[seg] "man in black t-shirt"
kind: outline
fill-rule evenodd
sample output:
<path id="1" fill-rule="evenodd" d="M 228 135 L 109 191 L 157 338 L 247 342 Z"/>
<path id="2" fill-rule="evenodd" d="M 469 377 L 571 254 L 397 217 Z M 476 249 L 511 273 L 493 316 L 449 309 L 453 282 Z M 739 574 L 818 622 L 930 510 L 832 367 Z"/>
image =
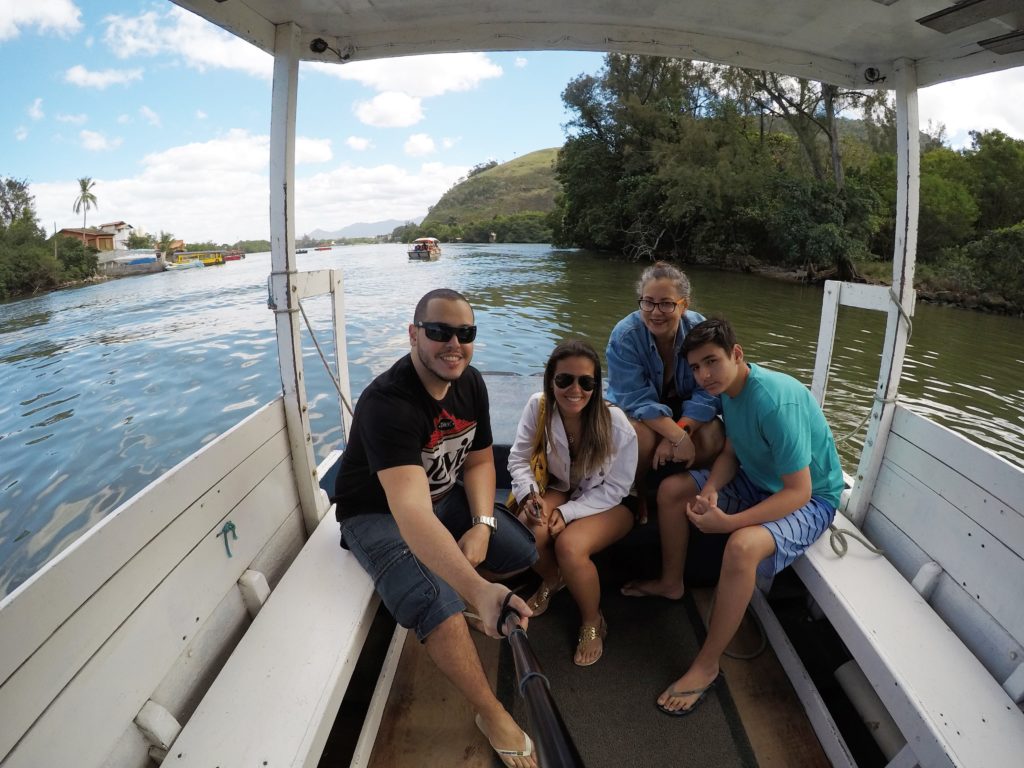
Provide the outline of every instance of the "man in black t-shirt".
<path id="1" fill-rule="evenodd" d="M 485 676 L 463 613 L 467 601 L 479 615 L 482 629 L 495 638 L 500 636 L 497 624 L 503 602 L 511 595 L 507 587 L 483 579 L 476 568 L 501 577 L 527 569 L 538 557 L 532 536 L 519 520 L 494 503 L 496 482 L 487 392 L 481 374 L 470 365 L 476 332 L 473 310 L 463 295 L 446 288 L 428 292 L 418 303 L 409 330 L 411 352 L 368 385 L 355 408 L 350 438 L 338 473 L 334 497 L 344 545 L 371 576 L 385 605 L 402 626 L 414 629 L 432 659 L 478 711 L 477 724 L 506 765 L 516 768 L 535 767 L 531 741 L 496 699 Z M 509 605 L 525 618 L 531 614 L 523 599 L 512 594 Z"/>

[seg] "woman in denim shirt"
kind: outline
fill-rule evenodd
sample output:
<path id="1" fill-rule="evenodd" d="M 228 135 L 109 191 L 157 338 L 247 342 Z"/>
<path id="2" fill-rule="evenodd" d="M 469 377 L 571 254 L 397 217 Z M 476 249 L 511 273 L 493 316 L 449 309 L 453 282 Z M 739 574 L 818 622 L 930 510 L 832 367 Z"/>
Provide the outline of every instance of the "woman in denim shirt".
<path id="1" fill-rule="evenodd" d="M 648 471 L 672 467 L 679 469 L 710 466 L 724 445 L 724 431 L 717 415 L 721 413 L 720 401 L 697 386 L 685 357 L 681 353 L 683 339 L 694 326 L 706 318 L 689 309 L 690 282 L 682 271 L 670 263 L 659 261 L 644 270 L 637 285 L 639 309 L 617 323 L 611 334 L 606 351 L 608 370 L 607 399 L 621 408 L 629 418 L 637 434 L 639 454 L 636 481 L 639 522 L 646 522 L 646 476 Z"/>

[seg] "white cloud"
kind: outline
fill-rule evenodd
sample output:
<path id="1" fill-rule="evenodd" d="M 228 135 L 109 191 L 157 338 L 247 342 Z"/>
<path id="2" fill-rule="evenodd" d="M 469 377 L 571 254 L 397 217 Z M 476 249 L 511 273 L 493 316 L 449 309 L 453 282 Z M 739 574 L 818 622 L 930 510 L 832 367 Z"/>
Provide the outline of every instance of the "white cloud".
<path id="1" fill-rule="evenodd" d="M 117 119 L 118 124 L 129 124 L 133 122 L 133 120 L 130 115 L 126 114 L 120 114 Z"/>
<path id="2" fill-rule="evenodd" d="M 971 145 L 968 131 L 997 129 L 1015 138 L 1024 139 L 1024 75 L 1019 68 L 931 86 L 919 91 L 919 111 L 921 124 L 926 125 L 929 120 L 945 124 L 947 137 L 954 149 Z"/>
<path id="3" fill-rule="evenodd" d="M 295 153 L 296 161 L 296 165 L 330 162 L 333 157 L 333 152 L 331 146 L 331 140 L 327 139 L 314 139 L 301 137 L 297 137 Z"/>
<path id="4" fill-rule="evenodd" d="M 444 149 L 449 149 L 453 147 L 458 143 L 459 139 L 450 137 L 444 137 L 441 142 Z"/>
<path id="5" fill-rule="evenodd" d="M 32 2 L 19 2 L 15 0 L 0 3 L 0 41 L 16 37 L 20 34 L 22 28 L 33 27 L 40 33 L 53 33 L 65 37 L 80 30 L 82 26 L 80 20 L 81 13 L 72 0 L 32 0 Z"/>
<path id="6" fill-rule="evenodd" d="M 394 58 L 337 65 L 313 63 L 304 66 L 342 79 L 355 81 L 381 92 L 394 91 L 423 98 L 438 96 L 445 93 L 472 90 L 485 80 L 502 76 L 504 70 L 482 53 L 452 53 Z"/>
<path id="7" fill-rule="evenodd" d="M 59 113 L 54 117 L 58 122 L 76 125 L 82 125 L 88 120 L 87 115 L 81 113 L 77 114 L 71 114 Z"/>
<path id="8" fill-rule="evenodd" d="M 351 136 L 346 139 L 347 146 L 356 151 L 364 151 L 370 149 L 373 145 L 370 139 L 355 136 Z"/>
<path id="9" fill-rule="evenodd" d="M 407 127 L 415 124 L 423 119 L 423 111 L 420 99 L 398 92 L 385 92 L 378 95 L 368 101 L 356 102 L 354 110 L 358 118 L 362 123 L 375 127 Z"/>
<path id="10" fill-rule="evenodd" d="M 519 56 L 515 58 L 514 65 L 517 68 L 524 68 L 528 65 L 528 61 L 525 57 Z"/>
<path id="11" fill-rule="evenodd" d="M 161 127 L 161 121 L 159 115 L 153 110 L 147 106 L 144 105 L 139 108 L 139 112 L 146 121 L 151 125 L 157 127 Z"/>
<path id="12" fill-rule="evenodd" d="M 121 138 L 109 139 L 102 133 L 86 130 L 82 130 L 79 134 L 83 148 L 92 151 L 108 151 L 120 146 L 123 140 Z"/>
<path id="13" fill-rule="evenodd" d="M 408 219 L 421 217 L 455 181 L 470 170 L 465 166 L 451 166 L 438 163 L 425 163 L 418 169 L 405 169 L 391 164 L 368 167 L 342 165 L 331 171 L 319 174 L 298 183 L 296 207 L 297 231 L 310 231 L 318 227 L 332 227 L 360 221 L 375 221 L 387 218 Z"/>
<path id="14" fill-rule="evenodd" d="M 27 113 L 32 120 L 41 120 L 45 115 L 42 109 L 43 98 L 36 98 L 28 108 Z"/>
<path id="15" fill-rule="evenodd" d="M 407 140 L 403 147 L 405 154 L 414 157 L 418 157 L 436 153 L 436 147 L 432 138 L 426 134 L 419 133 L 411 135 Z"/>
<path id="16" fill-rule="evenodd" d="M 195 113 L 195 117 L 200 120 L 204 120 L 208 117 L 207 113 L 200 109 L 197 109 Z"/>
<path id="17" fill-rule="evenodd" d="M 269 137 L 236 130 L 209 141 L 179 146 L 143 157 L 141 172 L 129 178 L 97 180 L 96 193 L 109 220 L 123 220 L 153 233 L 161 229 L 192 242 L 234 242 L 241 239 L 268 238 L 269 181 L 268 176 Z M 454 182 L 468 172 L 468 167 L 430 163 L 411 170 L 391 165 L 364 167 L 345 164 L 296 181 L 296 226 L 298 231 L 392 218 L 408 219 L 421 217 Z M 56 221 L 58 226 L 75 226 L 67 201 L 75 198 L 77 183 L 73 181 L 32 184 L 40 221 Z M 323 142 L 299 140 L 297 144 L 323 153 Z M 201 174 L 182 173 L 181 168 L 204 168 Z"/>
<path id="18" fill-rule="evenodd" d="M 149 11 L 133 17 L 118 15 L 106 16 L 107 27 L 103 40 L 115 55 L 123 59 L 139 56 L 159 57 L 163 60 L 181 61 L 187 66 L 202 72 L 208 69 L 224 69 L 240 71 L 269 80 L 272 74 L 273 62 L 271 56 L 245 41 L 226 32 L 192 13 L 176 7 L 164 13 Z"/>
<path id="19" fill-rule="evenodd" d="M 14 134 L 17 141 L 24 141 L 28 137 L 29 133 L 28 129 L 24 126 L 18 126 L 15 130 Z"/>
<path id="20" fill-rule="evenodd" d="M 142 79 L 142 69 L 122 70 L 109 69 L 101 71 L 90 71 L 81 65 L 76 65 L 66 70 L 65 79 L 68 83 L 84 87 L 90 87 L 102 90 L 113 84 L 126 84 L 133 81 Z"/>

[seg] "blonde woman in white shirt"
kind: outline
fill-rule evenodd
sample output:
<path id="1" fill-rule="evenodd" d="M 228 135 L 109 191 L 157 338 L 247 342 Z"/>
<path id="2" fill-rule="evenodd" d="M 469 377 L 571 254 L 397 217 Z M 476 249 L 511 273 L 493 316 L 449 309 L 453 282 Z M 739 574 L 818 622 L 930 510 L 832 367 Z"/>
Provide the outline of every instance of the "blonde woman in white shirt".
<path id="1" fill-rule="evenodd" d="M 600 359 L 591 345 L 581 340 L 568 340 L 557 345 L 546 363 L 543 393 L 533 394 L 521 417 L 509 459 L 512 490 L 522 520 L 529 526 L 536 539 L 539 558 L 533 567 L 543 580 L 537 592 L 527 601 L 535 618 L 546 611 L 553 595 L 566 585 L 580 609 L 582 624 L 573 662 L 587 667 L 601 658 L 607 626 L 600 610 L 600 579 L 591 557 L 627 534 L 634 524 L 633 513 L 621 502 L 628 494 L 637 467 L 637 435 L 622 411 L 607 404 L 602 396 Z M 538 458 L 543 468 L 537 472 Z"/>

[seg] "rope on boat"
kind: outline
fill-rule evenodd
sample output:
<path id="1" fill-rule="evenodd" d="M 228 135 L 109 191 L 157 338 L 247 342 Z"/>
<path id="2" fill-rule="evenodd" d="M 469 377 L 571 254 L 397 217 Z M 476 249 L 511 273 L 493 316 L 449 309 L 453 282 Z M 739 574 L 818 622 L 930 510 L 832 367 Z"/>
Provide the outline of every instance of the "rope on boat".
<path id="1" fill-rule="evenodd" d="M 312 340 L 328 374 L 337 391 L 342 403 L 349 415 L 354 417 L 353 409 L 342 391 L 340 384 L 340 380 L 334 373 L 330 367 L 328 362 L 313 331 L 312 325 L 306 313 L 301 301 L 298 301 L 298 307 L 306 324 L 307 329 Z"/>
<path id="2" fill-rule="evenodd" d="M 858 532 L 843 528 L 839 528 L 834 524 L 829 524 L 830 533 L 829 538 L 829 542 L 832 549 L 838 557 L 843 557 L 847 553 L 849 545 L 847 540 L 851 538 L 860 543 L 869 551 L 876 555 L 880 555 L 884 554 L 884 550 L 875 546 L 861 534 Z"/>

